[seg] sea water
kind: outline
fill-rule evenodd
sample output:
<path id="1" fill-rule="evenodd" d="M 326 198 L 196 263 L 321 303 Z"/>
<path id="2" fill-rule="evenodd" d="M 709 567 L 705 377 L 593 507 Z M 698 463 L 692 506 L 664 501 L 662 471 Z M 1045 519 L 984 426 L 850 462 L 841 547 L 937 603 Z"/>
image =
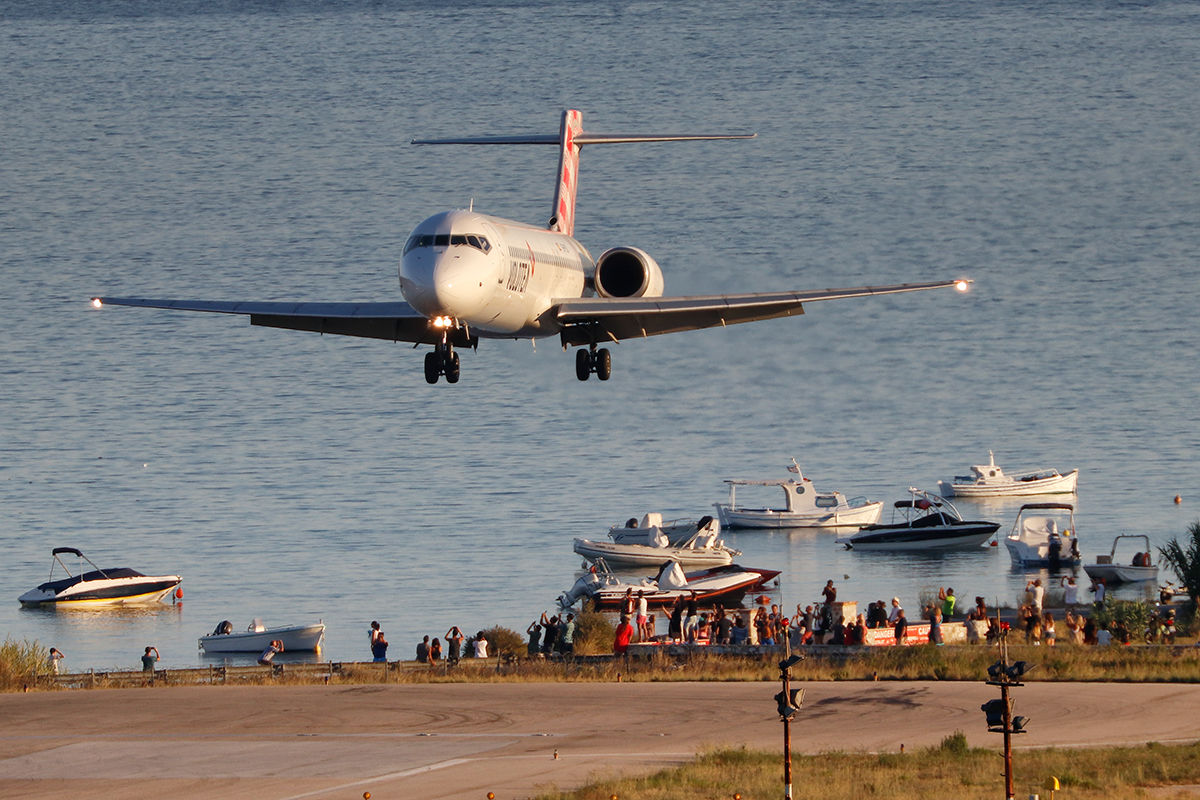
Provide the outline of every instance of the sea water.
<path id="1" fill-rule="evenodd" d="M 423 636 L 500 625 L 522 630 L 571 584 L 581 564 L 570 543 L 650 510 L 695 519 L 726 498 L 725 477 L 779 478 L 793 456 L 818 486 L 891 502 L 995 455 L 1004 468 L 1081 468 L 1077 525 L 1086 558 L 1108 552 L 1114 535 L 1145 532 L 1159 546 L 1199 517 L 1196 299 L 1200 243 L 1199 7 L 1190 2 L 934 3 L 510 2 L 469 3 L 0 3 L 0 268 L 4 298 L 0 361 L 0 631 L 60 648 L 70 669 L 131 667 L 152 643 L 170 668 L 206 663 L 195 642 L 223 619 L 279 625 L 324 619 L 329 660 L 368 658 L 367 624 L 379 619 L 400 658 Z M 419 351 L 402 344 L 256 328 L 239 318 L 87 306 L 91 294 L 210 299 L 397 300 L 400 246 L 420 219 L 459 206 L 539 224 L 549 217 L 555 159 L 553 148 L 419 148 L 411 138 L 555 131 L 565 107 L 583 109 L 585 129 L 603 132 L 757 132 L 756 140 L 585 148 L 582 159 L 576 236 L 595 254 L 614 244 L 638 245 L 660 261 L 670 295 L 822 288 L 972 277 L 971 293 L 936 292 L 807 305 L 806 316 L 613 345 L 613 380 L 581 383 L 555 340 L 486 342 L 464 355 L 462 383 L 426 385 Z M 781 569 L 784 606 L 815 601 L 827 578 L 859 603 L 899 596 L 909 609 L 941 586 L 1011 604 L 1031 575 L 1011 571 L 1004 547 L 941 555 L 846 552 L 825 532 L 727 532 L 745 564 Z M 150 610 L 78 613 L 19 609 L 17 595 L 47 579 L 53 546 L 77 546 L 102 565 L 184 575 L 184 602 Z M 964 514 L 1010 524 L 1021 502 L 961 503 Z"/>

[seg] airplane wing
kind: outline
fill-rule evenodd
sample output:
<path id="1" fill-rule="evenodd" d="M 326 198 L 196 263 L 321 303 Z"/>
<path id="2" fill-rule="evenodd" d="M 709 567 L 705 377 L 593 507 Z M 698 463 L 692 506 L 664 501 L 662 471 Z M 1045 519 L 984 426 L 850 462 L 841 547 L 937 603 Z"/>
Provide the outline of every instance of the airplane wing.
<path id="1" fill-rule="evenodd" d="M 592 298 L 562 300 L 552 310 L 560 326 L 564 345 L 586 345 L 594 342 L 613 341 L 803 314 L 803 303 L 827 300 L 909 292 L 952 287 L 965 290 L 970 281 L 952 280 L 935 282 L 810 291 L 681 297 L 629 298 Z"/>
<path id="2" fill-rule="evenodd" d="M 94 306 L 116 305 L 229 314 L 249 316 L 252 325 L 418 343 L 436 344 L 442 342 L 442 332 L 432 328 L 428 319 L 403 302 L 354 303 L 349 302 L 278 302 L 196 301 L 107 297 L 93 297 Z M 453 344 L 470 347 L 473 343 L 464 331 L 452 331 Z"/>

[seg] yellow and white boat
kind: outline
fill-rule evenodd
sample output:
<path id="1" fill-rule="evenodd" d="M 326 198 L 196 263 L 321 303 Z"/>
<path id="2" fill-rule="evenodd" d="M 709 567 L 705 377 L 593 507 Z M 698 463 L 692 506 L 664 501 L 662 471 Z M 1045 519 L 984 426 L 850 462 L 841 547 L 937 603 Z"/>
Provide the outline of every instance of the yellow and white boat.
<path id="1" fill-rule="evenodd" d="M 182 577 L 177 575 L 148 576 L 130 568 L 120 567 L 101 569 L 78 549 L 66 547 L 52 549 L 52 560 L 49 580 L 19 597 L 22 605 L 32 607 L 82 607 L 151 604 L 159 602 L 181 586 Z M 93 570 L 74 575 L 60 558 L 62 554 L 74 555 L 91 565 Z M 55 564 L 61 566 L 67 577 L 54 580 Z"/>

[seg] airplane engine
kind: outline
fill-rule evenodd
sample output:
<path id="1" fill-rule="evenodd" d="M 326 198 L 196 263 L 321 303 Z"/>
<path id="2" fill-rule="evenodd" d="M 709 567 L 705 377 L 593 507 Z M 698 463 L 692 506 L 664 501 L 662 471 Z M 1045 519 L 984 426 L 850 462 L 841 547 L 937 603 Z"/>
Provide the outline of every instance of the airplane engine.
<path id="1" fill-rule="evenodd" d="M 637 248 L 621 246 L 608 249 L 597 258 L 594 276 L 594 287 L 597 294 L 604 298 L 660 297 L 664 290 L 664 277 L 657 263 L 645 252 Z"/>

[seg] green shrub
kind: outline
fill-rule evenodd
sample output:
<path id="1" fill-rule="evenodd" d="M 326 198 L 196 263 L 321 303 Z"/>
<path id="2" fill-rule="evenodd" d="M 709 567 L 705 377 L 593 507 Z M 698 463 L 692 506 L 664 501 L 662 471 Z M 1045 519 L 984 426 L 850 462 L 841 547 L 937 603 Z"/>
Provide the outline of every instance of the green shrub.
<path id="1" fill-rule="evenodd" d="M 1200 599 L 1200 520 L 1188 525 L 1188 536 L 1190 540 L 1185 550 L 1174 537 L 1164 547 L 1159 549 L 1159 553 L 1166 565 L 1172 568 L 1180 582 L 1194 604 Z"/>
<path id="2" fill-rule="evenodd" d="M 526 652 L 526 641 L 522 635 L 510 629 L 498 626 L 482 631 L 488 643 L 488 655 L 494 657 L 504 655 L 520 655 Z"/>
<path id="3" fill-rule="evenodd" d="M 576 629 L 574 637 L 574 653 L 580 655 L 593 655 L 611 653 L 615 633 L 615 629 L 612 623 L 602 614 L 595 612 L 582 612 L 576 618 Z"/>

